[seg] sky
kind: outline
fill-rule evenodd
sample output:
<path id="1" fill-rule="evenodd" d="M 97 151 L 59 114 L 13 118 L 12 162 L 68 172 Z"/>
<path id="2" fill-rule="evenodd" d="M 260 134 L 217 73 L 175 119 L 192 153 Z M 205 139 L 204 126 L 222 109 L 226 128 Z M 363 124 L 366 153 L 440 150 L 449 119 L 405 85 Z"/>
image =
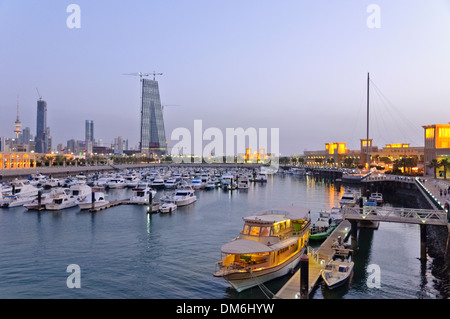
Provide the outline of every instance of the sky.
<path id="1" fill-rule="evenodd" d="M 193 130 L 195 120 L 202 120 L 202 128 L 257 128 L 279 128 L 279 150 L 281 155 L 300 154 L 307 150 L 323 150 L 328 142 L 346 142 L 349 149 L 359 149 L 359 139 L 366 137 L 366 80 L 370 72 L 370 137 L 379 148 L 388 143 L 409 143 L 413 146 L 424 146 L 422 125 L 448 123 L 450 118 L 450 0 L 351 1 L 295 0 L 191 0 L 103 1 L 0 0 L 0 136 L 13 137 L 17 100 L 19 95 L 20 117 L 23 127 L 30 127 L 32 134 L 36 135 L 36 87 L 47 104 L 47 123 L 50 128 L 54 147 L 71 139 L 84 140 L 85 119 L 95 122 L 95 137 L 107 145 L 119 136 L 129 140 L 129 146 L 135 146 L 139 141 L 139 78 L 122 74 L 135 72 L 164 73 L 157 78 L 164 110 L 165 129 L 169 147 L 178 142 L 171 139 L 172 132 L 179 127 Z M 73 11 L 66 12 L 69 4 L 77 4 L 81 10 L 79 17 L 80 28 L 68 28 L 67 20 Z M 370 9 L 373 3 L 379 10 Z"/>

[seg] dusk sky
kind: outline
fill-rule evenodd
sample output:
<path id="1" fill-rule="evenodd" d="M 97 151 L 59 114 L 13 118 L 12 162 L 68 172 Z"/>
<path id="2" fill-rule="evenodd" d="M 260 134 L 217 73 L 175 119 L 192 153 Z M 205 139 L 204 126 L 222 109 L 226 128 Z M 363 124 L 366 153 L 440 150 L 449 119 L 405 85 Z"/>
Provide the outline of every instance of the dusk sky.
<path id="1" fill-rule="evenodd" d="M 129 145 L 135 147 L 139 140 L 139 78 L 121 74 L 139 72 L 162 72 L 158 78 L 162 103 L 168 105 L 164 111 L 166 130 L 169 147 L 177 142 L 169 140 L 173 129 L 181 127 L 192 129 L 194 120 L 203 120 L 203 129 L 211 127 L 224 128 L 279 128 L 281 155 L 299 154 L 306 150 L 322 150 L 327 142 L 346 142 L 350 149 L 358 148 L 360 139 L 366 136 L 366 78 L 369 71 L 374 85 L 371 91 L 371 122 L 370 135 L 376 145 L 404 142 L 423 147 L 423 125 L 449 123 L 450 115 L 450 0 L 376 1 L 224 0 L 84 1 L 18 1 L 0 0 L 0 136 L 13 137 L 17 94 L 20 98 L 20 117 L 23 127 L 30 127 L 32 134 L 36 135 L 36 86 L 48 106 L 47 122 L 53 138 L 53 147 L 70 139 L 84 140 L 84 122 L 89 119 L 95 122 L 95 138 L 108 145 L 118 135 L 129 140 Z M 80 28 L 68 29 L 66 8 L 73 3 L 81 7 Z M 369 28 L 367 21 L 373 14 L 366 10 L 371 3 L 380 7 L 379 28 Z"/>

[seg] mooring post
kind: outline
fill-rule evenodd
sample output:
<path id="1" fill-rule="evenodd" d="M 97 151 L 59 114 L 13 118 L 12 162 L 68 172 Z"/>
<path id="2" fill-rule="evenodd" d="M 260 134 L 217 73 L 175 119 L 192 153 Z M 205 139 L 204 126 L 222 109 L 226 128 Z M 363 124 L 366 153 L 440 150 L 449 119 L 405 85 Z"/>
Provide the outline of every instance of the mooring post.
<path id="1" fill-rule="evenodd" d="M 92 190 L 91 195 L 91 209 L 94 210 L 95 206 L 95 192 L 96 191 Z"/>
<path id="2" fill-rule="evenodd" d="M 149 207 L 148 212 L 151 213 L 152 213 L 152 193 L 153 192 L 149 191 Z"/>
<path id="3" fill-rule="evenodd" d="M 300 299 L 308 299 L 309 281 L 309 258 L 307 254 L 303 254 L 300 260 Z"/>
<path id="4" fill-rule="evenodd" d="M 356 220 L 352 220 L 350 221 L 351 225 L 351 231 L 350 229 L 351 238 L 351 246 L 353 250 L 355 250 L 357 246 L 357 222 Z"/>
<path id="5" fill-rule="evenodd" d="M 42 210 L 41 209 L 42 196 L 42 192 L 40 189 L 38 192 L 38 211 Z"/>
<path id="6" fill-rule="evenodd" d="M 448 262 L 450 259 L 450 223 L 448 224 L 447 225 L 447 238 L 446 245 L 445 258 Z"/>
<path id="7" fill-rule="evenodd" d="M 420 224 L 420 259 L 425 260 L 426 258 L 426 238 L 427 234 L 426 229 L 426 225 L 422 224 Z"/>

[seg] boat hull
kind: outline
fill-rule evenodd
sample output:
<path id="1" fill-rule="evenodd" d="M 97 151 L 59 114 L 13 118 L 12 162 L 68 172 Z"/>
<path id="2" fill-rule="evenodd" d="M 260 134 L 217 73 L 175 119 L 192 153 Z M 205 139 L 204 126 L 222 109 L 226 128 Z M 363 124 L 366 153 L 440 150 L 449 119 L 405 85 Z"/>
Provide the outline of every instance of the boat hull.
<path id="1" fill-rule="evenodd" d="M 251 272 L 237 272 L 228 274 L 223 276 L 215 274 L 216 277 L 222 277 L 226 280 L 239 292 L 241 292 L 247 289 L 257 286 L 257 285 L 277 278 L 288 274 L 294 271 L 295 267 L 299 264 L 300 258 L 304 252 L 304 248 L 300 250 L 300 251 L 283 263 L 276 266 L 261 270 Z"/>

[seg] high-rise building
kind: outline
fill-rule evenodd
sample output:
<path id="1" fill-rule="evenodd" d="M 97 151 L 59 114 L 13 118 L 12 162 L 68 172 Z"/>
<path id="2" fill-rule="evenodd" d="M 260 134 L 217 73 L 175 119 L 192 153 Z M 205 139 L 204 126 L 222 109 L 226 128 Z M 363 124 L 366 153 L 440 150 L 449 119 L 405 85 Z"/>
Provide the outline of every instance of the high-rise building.
<path id="1" fill-rule="evenodd" d="M 91 120 L 86 120 L 85 123 L 85 141 L 88 142 L 94 142 L 94 122 Z"/>
<path id="2" fill-rule="evenodd" d="M 148 156 L 155 155 L 155 154 L 159 156 L 167 153 L 167 145 L 166 141 L 164 123 L 160 98 L 158 83 L 156 80 L 142 79 L 142 90 L 141 113 L 140 151 Z"/>
<path id="3" fill-rule="evenodd" d="M 21 134 L 21 123 L 19 119 L 19 97 L 17 100 L 17 118 L 14 125 L 15 127 L 14 133 L 16 134 L 16 139 L 19 139 L 19 135 Z"/>
<path id="4" fill-rule="evenodd" d="M 36 134 L 35 138 L 36 146 L 36 153 L 46 153 L 48 150 L 48 137 L 46 136 L 47 130 L 47 104 L 45 100 L 39 99 L 37 102 L 37 117 Z"/>

